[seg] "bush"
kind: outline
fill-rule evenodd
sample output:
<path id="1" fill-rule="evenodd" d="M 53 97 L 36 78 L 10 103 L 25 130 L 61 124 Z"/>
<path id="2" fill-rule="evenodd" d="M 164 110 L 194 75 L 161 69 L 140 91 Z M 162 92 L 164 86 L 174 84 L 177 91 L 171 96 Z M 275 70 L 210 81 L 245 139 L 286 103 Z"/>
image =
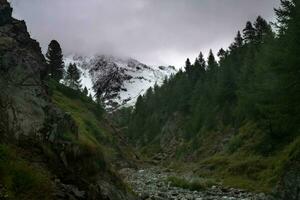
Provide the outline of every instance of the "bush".
<path id="1" fill-rule="evenodd" d="M 233 153 L 237 150 L 243 145 L 243 141 L 241 137 L 239 135 L 235 135 L 229 142 L 227 146 L 227 152 L 232 153 Z"/>

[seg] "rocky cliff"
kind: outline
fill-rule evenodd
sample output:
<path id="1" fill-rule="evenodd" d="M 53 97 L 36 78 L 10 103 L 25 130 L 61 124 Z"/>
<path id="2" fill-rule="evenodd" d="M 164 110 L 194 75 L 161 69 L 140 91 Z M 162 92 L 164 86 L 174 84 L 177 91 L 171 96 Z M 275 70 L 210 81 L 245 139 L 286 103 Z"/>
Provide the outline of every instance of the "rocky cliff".
<path id="1" fill-rule="evenodd" d="M 0 172 L 1 176 L 0 193 L 0 199 L 132 199 L 133 195 L 127 192 L 126 187 L 112 170 L 104 157 L 104 153 L 95 137 L 88 136 L 94 141 L 94 145 L 83 141 L 80 126 L 72 114 L 57 105 L 49 94 L 61 86 L 51 83 L 51 90 L 45 80 L 46 72 L 46 64 L 38 42 L 30 38 L 25 22 L 17 20 L 12 18 L 12 9 L 6 0 L 0 0 L 0 109 Z M 93 101 L 82 105 L 88 105 L 93 112 L 97 109 Z M 89 102 L 83 98 L 79 101 Z M 59 98 L 68 98 L 63 95 Z"/>

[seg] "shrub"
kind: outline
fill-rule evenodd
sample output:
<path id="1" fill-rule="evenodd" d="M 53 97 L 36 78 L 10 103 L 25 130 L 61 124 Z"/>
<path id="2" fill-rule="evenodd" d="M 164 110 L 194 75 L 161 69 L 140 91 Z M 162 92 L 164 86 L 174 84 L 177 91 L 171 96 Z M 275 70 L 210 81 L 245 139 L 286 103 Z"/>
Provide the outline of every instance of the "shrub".
<path id="1" fill-rule="evenodd" d="M 242 138 L 238 135 L 235 135 L 229 142 L 227 146 L 227 152 L 232 153 L 233 153 L 237 150 L 242 146 L 243 142 Z"/>

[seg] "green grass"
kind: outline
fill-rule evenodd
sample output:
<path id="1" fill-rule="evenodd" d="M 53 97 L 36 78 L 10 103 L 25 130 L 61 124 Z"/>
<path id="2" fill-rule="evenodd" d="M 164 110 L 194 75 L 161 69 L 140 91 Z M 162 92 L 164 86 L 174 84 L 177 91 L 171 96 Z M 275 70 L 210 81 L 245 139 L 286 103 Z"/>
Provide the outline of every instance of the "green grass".
<path id="1" fill-rule="evenodd" d="M 54 187 L 51 182 L 50 177 L 47 171 L 37 166 L 31 165 L 33 164 L 21 158 L 20 158 L 14 147 L 1 144 L 0 147 L 0 181 L 3 188 L 4 186 L 5 196 L 9 199 L 38 200 L 43 199 L 47 200 L 52 199 L 52 195 Z"/>
<path id="2" fill-rule="evenodd" d="M 300 156 L 300 136 L 294 138 L 292 141 L 288 142 L 284 141 L 275 146 L 271 152 L 267 154 L 261 153 L 258 148 L 265 138 L 263 133 L 254 123 L 248 123 L 241 127 L 237 134 L 231 137 L 226 143 L 220 141 L 225 137 L 218 133 L 211 132 L 208 134 L 204 135 L 202 141 L 199 142 L 198 152 L 192 152 L 196 156 L 192 162 L 182 162 L 182 160 L 173 160 L 173 162 L 169 162 L 168 167 L 180 172 L 193 171 L 200 177 L 213 178 L 218 182 L 225 186 L 244 189 L 256 192 L 264 192 L 269 193 L 273 191 L 284 172 L 290 161 Z M 224 136 L 230 137 L 230 135 L 223 131 Z M 187 146 L 189 143 L 185 143 Z"/>
<path id="3" fill-rule="evenodd" d="M 78 128 L 78 139 L 72 141 L 79 145 L 91 150 L 93 152 L 102 152 L 102 156 L 99 156 L 100 159 L 105 159 L 107 163 L 119 160 L 121 155 L 131 156 L 129 149 L 121 147 L 123 152 L 121 154 L 120 149 L 117 138 L 113 135 L 114 131 L 111 128 L 108 123 L 105 119 L 105 112 L 101 106 L 80 92 L 76 91 L 57 83 L 50 82 L 53 103 L 57 105 L 61 109 L 70 115 L 75 122 Z"/>
<path id="4" fill-rule="evenodd" d="M 78 127 L 78 142 L 85 146 L 89 146 L 90 149 L 94 148 L 95 149 L 101 148 L 106 152 L 111 152 L 111 148 L 115 143 L 113 136 L 108 131 L 103 121 L 103 116 L 104 112 L 102 108 L 92 100 L 85 96 L 80 92 L 71 89 L 59 84 L 51 83 L 52 91 L 52 99 L 55 104 L 64 111 L 68 113 L 75 121 Z M 114 152 L 109 154 L 114 155 Z"/>

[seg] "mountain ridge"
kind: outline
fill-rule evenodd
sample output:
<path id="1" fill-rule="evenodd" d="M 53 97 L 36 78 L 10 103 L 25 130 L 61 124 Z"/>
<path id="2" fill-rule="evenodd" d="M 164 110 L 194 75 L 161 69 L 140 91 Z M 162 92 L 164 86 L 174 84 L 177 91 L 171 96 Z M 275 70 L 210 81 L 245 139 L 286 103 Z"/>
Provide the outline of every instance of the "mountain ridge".
<path id="1" fill-rule="evenodd" d="M 80 56 L 78 55 L 70 55 L 65 57 L 64 61 L 67 67 L 71 63 L 75 63 L 80 70 L 82 75 L 81 81 L 82 87 L 86 87 L 91 95 L 94 96 L 98 91 L 107 109 L 114 109 L 125 106 L 126 107 L 134 105 L 139 95 L 144 95 L 148 88 L 153 87 L 156 85 L 161 85 L 165 79 L 169 77 L 173 74 L 178 73 L 174 66 L 170 66 L 166 67 L 162 66 L 155 67 L 144 64 L 132 58 L 125 58 L 109 55 Z"/>

